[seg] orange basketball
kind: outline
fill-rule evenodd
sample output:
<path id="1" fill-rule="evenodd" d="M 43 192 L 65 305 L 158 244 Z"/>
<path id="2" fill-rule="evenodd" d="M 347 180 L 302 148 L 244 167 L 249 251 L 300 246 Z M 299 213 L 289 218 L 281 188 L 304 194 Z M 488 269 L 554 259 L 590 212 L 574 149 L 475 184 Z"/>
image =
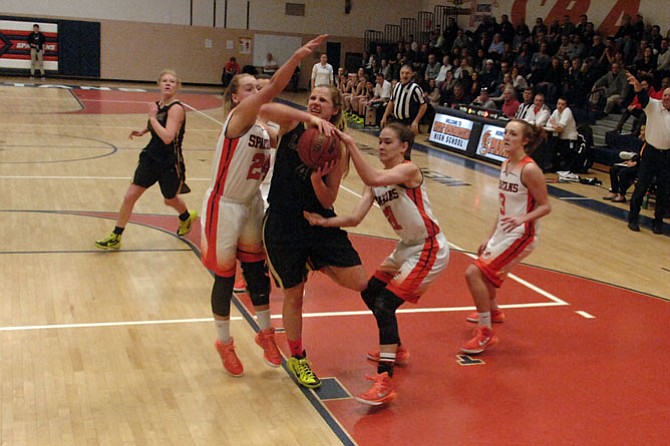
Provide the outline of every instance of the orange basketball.
<path id="1" fill-rule="evenodd" d="M 336 135 L 329 136 L 322 133 L 315 127 L 310 127 L 303 132 L 298 141 L 297 148 L 300 158 L 304 164 L 313 169 L 324 166 L 327 163 L 339 159 L 340 155 L 340 148 L 339 139 Z"/>

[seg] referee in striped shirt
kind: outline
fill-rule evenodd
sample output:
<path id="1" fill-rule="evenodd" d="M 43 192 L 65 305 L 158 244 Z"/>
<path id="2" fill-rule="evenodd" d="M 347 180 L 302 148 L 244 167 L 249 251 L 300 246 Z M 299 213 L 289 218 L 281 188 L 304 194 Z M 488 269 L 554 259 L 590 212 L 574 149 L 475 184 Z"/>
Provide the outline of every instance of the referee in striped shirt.
<path id="1" fill-rule="evenodd" d="M 423 95 L 423 91 L 419 85 L 411 80 L 414 75 L 414 71 L 411 65 L 406 64 L 401 67 L 400 74 L 400 81 L 395 86 L 392 93 L 391 99 L 388 103 L 381 122 L 382 129 L 389 121 L 389 117 L 392 121 L 398 121 L 410 127 L 415 135 L 419 133 L 419 124 L 427 109 L 428 105 L 425 100 Z"/>

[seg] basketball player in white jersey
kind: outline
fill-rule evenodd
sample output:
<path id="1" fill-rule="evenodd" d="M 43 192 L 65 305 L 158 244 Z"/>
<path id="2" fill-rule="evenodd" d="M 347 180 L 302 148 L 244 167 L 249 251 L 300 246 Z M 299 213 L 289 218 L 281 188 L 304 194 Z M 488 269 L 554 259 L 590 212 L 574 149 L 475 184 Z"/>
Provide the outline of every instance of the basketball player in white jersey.
<path id="1" fill-rule="evenodd" d="M 322 35 L 304 45 L 278 70 L 264 88 L 258 90 L 258 82 L 252 75 L 244 74 L 234 76 L 224 96 L 224 106 L 228 114 L 218 143 L 214 161 L 212 183 L 205 195 L 202 213 L 202 262 L 215 276 L 211 301 L 217 332 L 216 347 L 227 373 L 233 376 L 242 376 L 243 366 L 236 354 L 233 339 L 230 335 L 230 310 L 237 260 L 241 261 L 249 295 L 254 306 L 260 331 L 256 337 L 257 344 L 263 348 L 265 361 L 276 368 L 281 364 L 281 356 L 276 345 L 270 317 L 269 300 L 270 284 L 262 241 L 262 223 L 264 207 L 259 188 L 270 166 L 271 131 L 266 124 L 269 120 L 279 123 L 289 120 L 307 122 L 323 130 L 332 125 L 306 112 L 278 104 L 267 104 L 286 87 L 295 68 L 301 60 L 319 46 L 328 36 Z"/>
<path id="2" fill-rule="evenodd" d="M 474 337 L 461 347 L 461 351 L 470 354 L 478 354 L 497 343 L 499 339 L 493 334 L 492 322 L 504 322 L 505 316 L 496 303 L 496 290 L 501 286 L 509 271 L 534 250 L 537 244 L 539 228 L 538 219 L 550 213 L 551 207 L 549 202 L 545 178 L 541 170 L 529 156 L 544 139 L 544 130 L 519 119 L 514 119 L 506 125 L 503 147 L 508 158 L 502 165 L 499 181 L 499 214 L 490 236 L 478 249 L 478 258 L 468 268 L 465 274 L 467 283 L 478 311 L 466 317 L 468 321 L 478 323 Z"/>
<path id="3" fill-rule="evenodd" d="M 351 137 L 341 132 L 337 132 L 348 149 L 356 169 L 366 185 L 362 197 L 352 215 L 326 218 L 314 213 L 304 213 L 311 225 L 336 227 L 357 226 L 375 203 L 380 206 L 389 223 L 400 239 L 394 250 L 382 263 L 369 281 L 367 287 L 361 294 L 365 303 L 375 316 L 379 330 L 379 351 L 368 353 L 368 358 L 378 363 L 377 375 L 370 379 L 374 381 L 371 389 L 355 397 L 358 401 L 371 405 L 381 405 L 393 399 L 397 394 L 392 381 L 394 364 L 405 365 L 409 356 L 408 351 L 401 347 L 396 315 L 396 310 L 405 302 L 416 303 L 428 286 L 446 268 L 449 257 L 448 243 L 432 213 L 431 206 L 426 193 L 422 172 L 410 159 L 410 153 L 414 138 L 412 129 L 396 121 L 382 129 L 379 139 L 379 158 L 385 168 L 377 169 L 367 162 Z"/>

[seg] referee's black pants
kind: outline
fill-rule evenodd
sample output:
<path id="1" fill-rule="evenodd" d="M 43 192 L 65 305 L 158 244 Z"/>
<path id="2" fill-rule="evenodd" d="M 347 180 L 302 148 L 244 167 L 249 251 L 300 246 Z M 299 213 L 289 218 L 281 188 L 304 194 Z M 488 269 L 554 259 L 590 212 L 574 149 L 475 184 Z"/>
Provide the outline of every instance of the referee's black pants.
<path id="1" fill-rule="evenodd" d="M 657 187 L 654 225 L 662 225 L 662 221 L 668 208 L 668 203 L 670 191 L 670 150 L 660 150 L 646 143 L 641 158 L 637 181 L 630 205 L 629 222 L 637 223 L 639 219 L 639 215 L 644 196 L 655 178 Z"/>

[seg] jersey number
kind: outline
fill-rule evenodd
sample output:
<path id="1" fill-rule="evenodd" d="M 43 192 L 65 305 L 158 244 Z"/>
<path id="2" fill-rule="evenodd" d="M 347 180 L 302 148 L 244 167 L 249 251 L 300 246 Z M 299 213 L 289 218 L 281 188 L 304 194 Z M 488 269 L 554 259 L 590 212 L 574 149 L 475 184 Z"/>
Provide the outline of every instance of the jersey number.
<path id="1" fill-rule="evenodd" d="M 396 218 L 393 213 L 392 209 L 389 207 L 387 207 L 383 209 L 384 216 L 385 215 L 387 219 L 387 220 L 391 225 L 394 230 L 400 230 L 403 228 L 402 227 L 398 222 Z"/>
<path id="2" fill-rule="evenodd" d="M 505 195 L 501 193 L 500 194 L 500 213 L 501 215 L 505 215 Z"/>
<path id="3" fill-rule="evenodd" d="M 256 153 L 252 159 L 252 163 L 250 167 L 247 175 L 247 179 L 257 180 L 265 178 L 266 175 L 269 170 L 270 166 L 270 157 L 262 153 Z"/>

